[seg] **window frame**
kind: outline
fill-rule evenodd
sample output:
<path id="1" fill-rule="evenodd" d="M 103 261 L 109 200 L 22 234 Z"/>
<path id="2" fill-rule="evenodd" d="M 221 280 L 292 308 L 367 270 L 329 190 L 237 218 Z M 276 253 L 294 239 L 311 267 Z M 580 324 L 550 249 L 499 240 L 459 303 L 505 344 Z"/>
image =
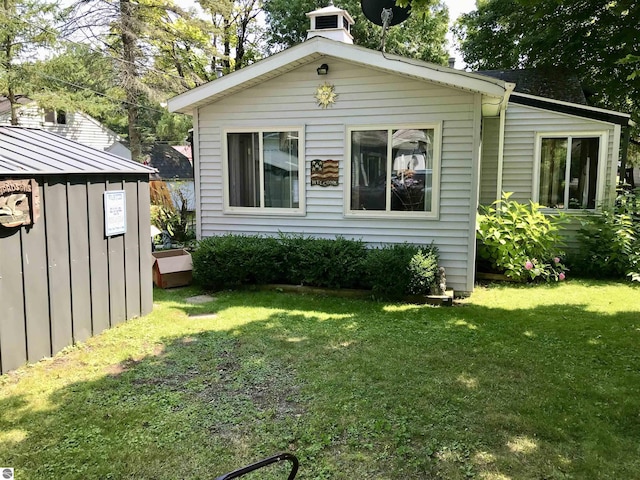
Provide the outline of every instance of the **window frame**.
<path id="1" fill-rule="evenodd" d="M 598 159 L 598 166 L 597 173 L 598 177 L 596 191 L 595 208 L 591 209 L 582 208 L 578 209 L 570 209 L 567 201 L 564 208 L 552 208 L 541 205 L 541 211 L 547 213 L 562 212 L 568 214 L 579 214 L 585 211 L 592 212 L 601 210 L 605 197 L 605 189 L 607 182 L 606 174 L 608 161 L 609 133 L 607 130 L 600 130 L 584 131 L 579 131 L 541 132 L 536 132 L 536 140 L 534 157 L 532 195 L 532 198 L 535 203 L 540 203 L 540 175 L 542 148 L 542 143 L 544 139 L 563 139 L 567 140 L 567 161 L 566 170 L 570 171 L 570 166 L 571 144 L 574 139 L 595 138 L 599 138 Z M 568 182 L 565 186 L 565 198 L 567 197 Z"/>
<path id="2" fill-rule="evenodd" d="M 222 161 L 223 183 L 223 214 L 229 214 L 275 216 L 306 216 L 306 188 L 305 139 L 305 126 L 275 126 L 273 127 L 230 127 L 222 130 Z M 258 134 L 259 141 L 260 204 L 264 205 L 265 188 L 264 183 L 264 133 L 278 133 L 281 132 L 297 132 L 298 138 L 298 208 L 281 208 L 261 206 L 257 207 L 230 206 L 229 161 L 228 134 L 243 133 Z"/>
<path id="3" fill-rule="evenodd" d="M 346 149 L 344 175 L 344 216 L 347 217 L 415 219 L 416 218 L 434 220 L 439 220 L 440 180 L 442 149 L 442 122 L 431 122 L 427 123 L 405 124 L 350 125 L 346 128 L 345 137 Z M 386 190 L 385 210 L 351 210 L 352 148 L 352 133 L 356 131 L 366 131 L 387 130 L 387 139 L 391 140 L 394 130 L 408 129 L 423 130 L 432 129 L 434 134 L 432 178 L 431 211 L 391 211 L 391 190 L 388 186 Z M 387 174 L 386 185 L 390 186 L 393 162 L 393 146 L 392 141 L 387 141 Z"/>

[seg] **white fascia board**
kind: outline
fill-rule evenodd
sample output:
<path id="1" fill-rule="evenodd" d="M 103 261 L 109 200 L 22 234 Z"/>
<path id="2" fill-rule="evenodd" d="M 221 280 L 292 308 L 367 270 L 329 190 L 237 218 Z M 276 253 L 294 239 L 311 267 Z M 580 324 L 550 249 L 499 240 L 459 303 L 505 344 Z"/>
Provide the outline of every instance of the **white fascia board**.
<path id="1" fill-rule="evenodd" d="M 311 62 L 321 56 L 327 56 L 400 75 L 403 75 L 501 99 L 504 98 L 506 87 L 504 81 L 438 65 L 388 54 L 317 36 L 302 43 L 246 67 L 177 96 L 168 101 L 169 111 L 174 112 L 188 113 L 195 107 L 208 103 L 208 99 L 247 82 L 254 82 L 261 77 L 265 79 L 272 78 L 300 65 Z"/>

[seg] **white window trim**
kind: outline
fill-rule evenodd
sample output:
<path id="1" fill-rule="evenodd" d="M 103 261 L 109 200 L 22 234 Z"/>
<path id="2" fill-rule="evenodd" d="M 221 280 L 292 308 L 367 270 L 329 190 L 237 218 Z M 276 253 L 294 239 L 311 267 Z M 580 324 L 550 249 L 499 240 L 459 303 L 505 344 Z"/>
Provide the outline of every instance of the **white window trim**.
<path id="1" fill-rule="evenodd" d="M 435 220 L 439 219 L 440 181 L 442 142 L 442 122 L 434 123 L 402 124 L 362 125 L 348 126 L 345 133 L 345 143 L 347 152 L 345 156 L 344 173 L 345 182 L 344 195 L 344 217 L 370 218 L 429 219 Z M 351 210 L 351 135 L 353 131 L 379 130 L 397 130 L 400 129 L 434 129 L 433 159 L 432 180 L 432 209 L 428 212 L 394 211 L 387 210 L 385 211 Z M 391 162 L 392 145 L 387 144 L 387 162 Z M 391 190 L 387 188 L 386 195 L 386 204 L 390 205 Z M 387 168 L 387 184 L 390 180 L 391 169 Z"/>
<path id="2" fill-rule="evenodd" d="M 302 126 L 274 126 L 249 128 L 251 127 L 230 128 L 222 130 L 222 157 L 223 187 L 223 214 L 274 216 L 306 216 L 306 189 L 305 138 L 304 133 L 306 129 Z M 244 207 L 230 206 L 229 201 L 229 190 L 228 145 L 227 138 L 229 133 L 259 133 L 259 146 L 260 164 L 263 165 L 263 132 L 283 132 L 285 131 L 294 131 L 298 133 L 298 146 L 299 150 L 298 161 L 298 184 L 299 208 Z M 264 170 L 260 167 L 260 197 L 264 198 Z"/>
<path id="3" fill-rule="evenodd" d="M 532 198 L 535 203 L 539 203 L 540 172 L 541 160 L 542 139 L 549 138 L 599 138 L 598 165 L 598 180 L 595 203 L 596 209 L 572 209 L 566 208 L 561 209 L 541 207 L 542 213 L 552 213 L 563 212 L 567 214 L 578 215 L 583 214 L 584 211 L 599 211 L 605 198 L 605 189 L 607 181 L 606 174 L 608 159 L 608 131 L 604 130 L 597 130 L 595 131 L 574 131 L 552 132 L 536 132 L 536 141 L 534 155 Z"/>

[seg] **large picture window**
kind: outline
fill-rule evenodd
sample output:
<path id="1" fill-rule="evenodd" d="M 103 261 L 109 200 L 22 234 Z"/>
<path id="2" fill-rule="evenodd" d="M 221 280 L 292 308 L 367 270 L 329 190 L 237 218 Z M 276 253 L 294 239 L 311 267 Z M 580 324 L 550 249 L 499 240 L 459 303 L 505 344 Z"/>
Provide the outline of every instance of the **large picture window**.
<path id="1" fill-rule="evenodd" d="M 351 163 L 350 172 L 349 212 L 354 213 L 387 214 L 394 215 L 435 214 L 438 182 L 439 160 L 439 127 L 375 129 L 352 129 L 349 133 Z"/>
<path id="2" fill-rule="evenodd" d="M 296 213 L 301 211 L 301 190 L 304 182 L 300 182 L 300 175 L 304 175 L 303 159 L 301 153 L 301 130 L 259 131 L 227 132 L 226 135 L 227 209 L 240 212 L 245 211 L 271 213 Z"/>
<path id="3" fill-rule="evenodd" d="M 595 209 L 598 201 L 598 189 L 601 181 L 599 172 L 600 166 L 599 159 L 602 140 L 601 136 L 578 136 L 548 137 L 542 136 L 540 140 L 540 155 L 538 201 L 542 207 L 565 210 Z"/>

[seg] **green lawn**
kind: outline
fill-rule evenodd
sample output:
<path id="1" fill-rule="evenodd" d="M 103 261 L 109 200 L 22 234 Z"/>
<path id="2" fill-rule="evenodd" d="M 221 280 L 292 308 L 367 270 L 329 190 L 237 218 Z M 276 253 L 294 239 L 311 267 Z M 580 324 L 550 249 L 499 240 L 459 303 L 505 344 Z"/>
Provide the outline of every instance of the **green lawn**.
<path id="1" fill-rule="evenodd" d="M 0 377 L 0 466 L 15 467 L 18 479 L 207 479 L 280 451 L 290 451 L 300 457 L 299 479 L 566 479 L 640 479 L 640 287 L 636 285 L 574 281 L 548 286 L 495 286 L 480 289 L 452 309 L 268 292 L 218 292 L 214 302 L 196 306 L 186 305 L 184 298 L 201 292 L 194 289 L 156 291 L 154 314 L 122 325 L 53 358 Z M 268 478 L 287 478 L 283 471 Z"/>

